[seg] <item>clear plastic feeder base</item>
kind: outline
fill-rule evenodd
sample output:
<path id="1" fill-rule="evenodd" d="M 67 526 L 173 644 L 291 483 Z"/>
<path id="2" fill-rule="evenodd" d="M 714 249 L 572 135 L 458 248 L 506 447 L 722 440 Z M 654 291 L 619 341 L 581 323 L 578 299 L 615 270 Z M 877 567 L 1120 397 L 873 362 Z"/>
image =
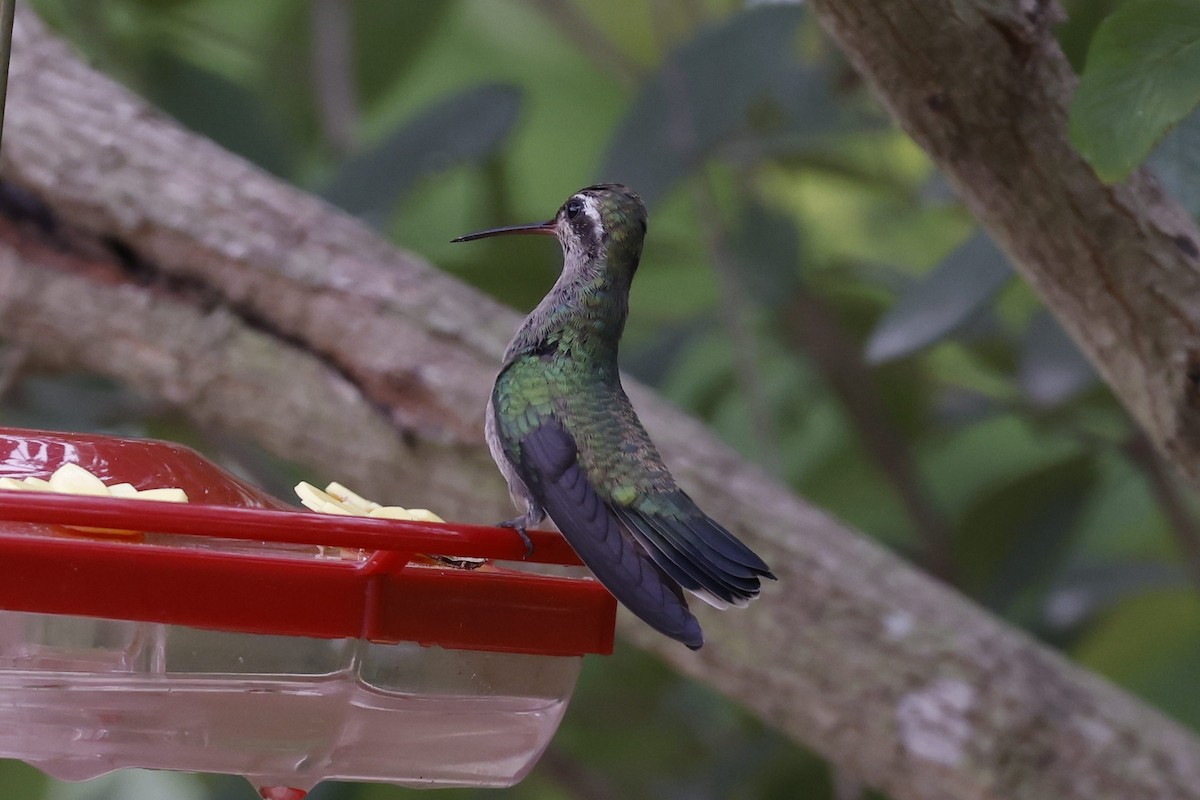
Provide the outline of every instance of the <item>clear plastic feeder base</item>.
<path id="1" fill-rule="evenodd" d="M 580 669 L 582 658 L 446 650 L 409 644 L 378 645 L 360 641 L 224 633 L 167 625 L 12 612 L 0 614 L 0 755 L 21 759 L 62 780 L 86 780 L 125 766 L 242 774 L 256 784 L 310 788 L 323 779 L 378 781 L 416 787 L 446 786 L 505 787 L 520 781 L 547 746 L 564 713 Z"/>

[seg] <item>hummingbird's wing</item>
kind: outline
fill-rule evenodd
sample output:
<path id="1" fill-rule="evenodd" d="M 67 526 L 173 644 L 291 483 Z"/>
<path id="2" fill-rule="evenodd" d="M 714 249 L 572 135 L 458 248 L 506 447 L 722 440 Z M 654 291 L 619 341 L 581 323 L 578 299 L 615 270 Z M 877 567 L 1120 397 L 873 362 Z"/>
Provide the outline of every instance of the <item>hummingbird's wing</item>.
<path id="1" fill-rule="evenodd" d="M 624 503 L 612 500 L 609 505 L 616 516 L 646 550 L 658 566 L 684 588 L 716 607 L 745 606 L 760 593 L 760 577 L 774 578 L 766 564 L 753 552 L 724 528 L 701 511 L 686 493 L 676 487 L 663 490 L 648 489 L 638 493 Z"/>
<path id="2" fill-rule="evenodd" d="M 708 516 L 677 486 L 618 381 L 594 382 L 564 399 L 566 429 L 580 445 L 579 461 L 584 475 L 591 478 L 600 498 L 656 565 L 677 584 L 718 608 L 743 606 L 760 594 L 760 578 L 774 578 L 767 565 L 735 536 Z"/>
<path id="3" fill-rule="evenodd" d="M 654 629 L 697 650 L 704 643 L 700 626 L 689 610 L 676 583 L 667 577 L 658 561 L 649 557 L 643 546 L 623 530 L 621 521 L 586 476 L 579 462 L 577 443 L 556 418 L 547 416 L 518 440 L 519 463 L 515 465 L 532 494 L 550 516 L 581 559 L 618 600 Z"/>

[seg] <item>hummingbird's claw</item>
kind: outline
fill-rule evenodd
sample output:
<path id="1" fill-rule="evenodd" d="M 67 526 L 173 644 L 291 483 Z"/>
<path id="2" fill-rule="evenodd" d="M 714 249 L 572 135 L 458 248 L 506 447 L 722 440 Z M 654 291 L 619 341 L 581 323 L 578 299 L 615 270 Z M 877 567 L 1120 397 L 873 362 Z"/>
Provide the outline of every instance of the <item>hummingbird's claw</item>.
<path id="1" fill-rule="evenodd" d="M 525 546 L 524 558 L 528 558 L 533 554 L 534 548 L 533 543 L 527 532 L 524 517 L 520 517 L 515 519 L 497 523 L 497 527 L 510 528 L 516 531 L 521 538 Z"/>

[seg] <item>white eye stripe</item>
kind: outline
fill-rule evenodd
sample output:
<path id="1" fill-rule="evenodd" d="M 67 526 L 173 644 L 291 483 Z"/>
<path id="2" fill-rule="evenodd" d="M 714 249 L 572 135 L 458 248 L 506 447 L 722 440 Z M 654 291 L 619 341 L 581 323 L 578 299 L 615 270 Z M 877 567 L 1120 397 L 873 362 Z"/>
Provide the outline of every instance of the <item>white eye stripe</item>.
<path id="1" fill-rule="evenodd" d="M 584 212 L 595 225 L 598 229 L 602 227 L 602 220 L 596 198 L 589 195 L 583 195 L 582 199 L 584 206 Z"/>

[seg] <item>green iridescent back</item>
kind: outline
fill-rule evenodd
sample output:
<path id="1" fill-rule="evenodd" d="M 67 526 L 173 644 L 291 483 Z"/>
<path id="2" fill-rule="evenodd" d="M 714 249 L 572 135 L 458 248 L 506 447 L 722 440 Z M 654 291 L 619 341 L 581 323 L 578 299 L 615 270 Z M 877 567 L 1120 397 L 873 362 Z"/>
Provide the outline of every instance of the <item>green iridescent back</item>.
<path id="1" fill-rule="evenodd" d="M 530 354 L 518 358 L 498 377 L 492 397 L 499 430 L 510 461 L 519 462 L 519 441 L 550 418 L 557 419 L 574 439 L 579 450 L 578 460 L 585 474 L 603 499 L 625 506 L 633 506 L 652 499 L 652 495 L 674 490 L 676 485 L 644 428 L 638 420 L 614 370 L 608 375 L 586 360 Z"/>

